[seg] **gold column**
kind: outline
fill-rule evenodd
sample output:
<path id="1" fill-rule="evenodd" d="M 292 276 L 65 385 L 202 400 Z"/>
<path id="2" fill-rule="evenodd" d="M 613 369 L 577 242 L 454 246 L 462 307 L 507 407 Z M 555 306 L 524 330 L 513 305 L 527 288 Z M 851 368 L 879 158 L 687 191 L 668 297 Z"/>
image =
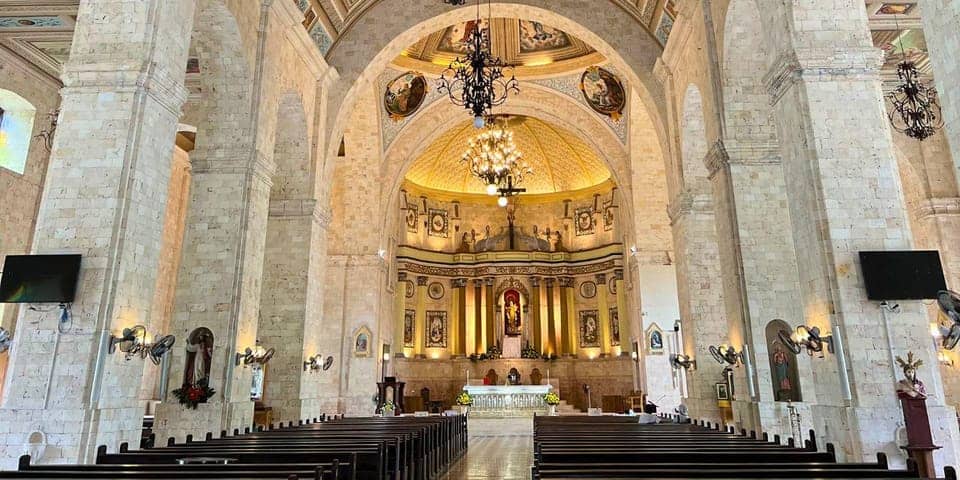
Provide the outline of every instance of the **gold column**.
<path id="1" fill-rule="evenodd" d="M 542 353 L 542 327 L 540 307 L 540 298 L 541 290 L 539 277 L 530 277 L 532 289 L 530 297 L 530 307 L 532 338 L 532 347 L 538 352 Z"/>
<path id="2" fill-rule="evenodd" d="M 628 324 L 629 313 L 627 307 L 626 293 L 624 287 L 624 273 L 622 269 L 619 269 L 614 272 L 615 277 L 616 299 L 618 315 L 618 320 L 620 339 L 620 347 L 621 355 L 629 355 L 632 349 L 631 334 L 628 329 L 629 323 Z"/>
<path id="3" fill-rule="evenodd" d="M 494 297 L 494 279 L 493 277 L 485 279 L 486 295 L 485 294 L 486 303 L 485 307 L 486 315 L 485 327 L 486 329 L 485 335 L 487 348 L 496 344 L 496 331 L 495 327 L 496 315 L 496 301 Z"/>
<path id="4" fill-rule="evenodd" d="M 460 329 L 460 306 L 465 300 L 461 298 L 459 290 L 456 287 L 456 278 L 450 281 L 450 300 L 451 298 L 449 321 L 449 334 L 447 346 L 448 353 L 452 357 L 457 354 L 457 346 L 460 338 L 463 334 Z"/>
<path id="5" fill-rule="evenodd" d="M 554 293 L 554 288 L 555 278 L 545 278 L 547 310 L 547 336 L 544 345 L 544 351 L 548 354 L 553 354 L 557 353 L 556 342 L 556 324 L 554 302 L 555 304 Z"/>
<path id="6" fill-rule="evenodd" d="M 415 357 L 424 357 L 424 345 L 426 328 L 425 327 L 425 314 L 428 278 L 425 276 L 417 276 L 416 299 L 415 333 Z"/>
<path id="7" fill-rule="evenodd" d="M 607 278 L 605 274 L 596 274 L 597 294 L 597 303 L 602 335 L 601 338 L 601 355 L 606 356 L 610 354 L 611 350 L 611 327 L 608 306 L 608 287 L 606 283 Z"/>
<path id="8" fill-rule="evenodd" d="M 452 284 L 459 300 L 457 305 L 456 316 L 458 320 L 458 332 L 459 334 L 455 343 L 454 355 L 463 356 L 467 356 L 467 293 L 466 288 L 467 280 L 464 278 L 453 279 Z"/>
<path id="9" fill-rule="evenodd" d="M 573 278 L 569 277 L 560 277 L 558 281 L 560 288 L 560 336 L 561 340 L 558 349 L 558 355 L 576 354 L 576 349 L 572 344 L 571 335 L 572 331 L 571 326 L 571 318 L 573 315 L 573 305 L 572 301 L 573 297 Z"/>
<path id="10" fill-rule="evenodd" d="M 406 304 L 405 306 L 407 281 L 406 280 L 407 274 L 404 272 L 398 272 L 398 284 L 395 289 L 395 298 L 396 320 L 392 346 L 395 358 L 400 358 L 404 357 L 404 331 Z"/>
<path id="11" fill-rule="evenodd" d="M 567 290 L 564 300 L 569 312 L 569 317 L 567 320 L 570 331 L 570 339 L 569 350 L 570 354 L 576 356 L 579 352 L 579 314 L 576 309 L 575 284 L 574 278 L 569 278 L 570 286 Z"/>
<path id="12" fill-rule="evenodd" d="M 475 328 L 474 332 L 475 346 L 475 353 L 478 354 L 484 353 L 483 342 L 483 313 L 482 298 L 483 279 L 474 279 L 474 298 Z"/>

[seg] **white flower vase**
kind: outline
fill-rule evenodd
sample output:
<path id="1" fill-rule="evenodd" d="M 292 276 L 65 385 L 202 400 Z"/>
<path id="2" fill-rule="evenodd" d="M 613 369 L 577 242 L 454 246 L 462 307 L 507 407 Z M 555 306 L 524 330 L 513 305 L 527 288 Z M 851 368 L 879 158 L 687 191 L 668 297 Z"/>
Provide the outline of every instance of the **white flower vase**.
<path id="1" fill-rule="evenodd" d="M 548 415 L 551 416 L 557 416 L 557 406 L 555 405 L 548 405 Z"/>
<path id="2" fill-rule="evenodd" d="M 470 406 L 468 405 L 458 405 L 459 410 L 461 415 L 467 415 L 469 411 Z"/>

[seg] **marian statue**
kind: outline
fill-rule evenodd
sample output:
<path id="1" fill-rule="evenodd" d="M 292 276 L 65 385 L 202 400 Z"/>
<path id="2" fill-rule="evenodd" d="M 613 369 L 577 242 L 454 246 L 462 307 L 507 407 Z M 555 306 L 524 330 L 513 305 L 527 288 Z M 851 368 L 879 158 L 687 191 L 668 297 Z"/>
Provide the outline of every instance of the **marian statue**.
<path id="1" fill-rule="evenodd" d="M 504 325 L 504 331 L 507 336 L 517 336 L 521 335 L 522 327 L 522 310 L 520 296 L 519 292 L 515 290 L 509 290 L 504 293 L 503 297 L 504 313 L 503 311 Z"/>

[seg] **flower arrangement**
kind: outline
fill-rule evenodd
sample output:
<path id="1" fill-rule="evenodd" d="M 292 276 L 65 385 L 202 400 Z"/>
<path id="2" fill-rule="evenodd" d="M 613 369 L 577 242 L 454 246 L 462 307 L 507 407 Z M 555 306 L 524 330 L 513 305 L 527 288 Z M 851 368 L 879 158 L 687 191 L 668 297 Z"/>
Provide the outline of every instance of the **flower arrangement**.
<path id="1" fill-rule="evenodd" d="M 389 400 L 383 403 L 382 410 L 385 412 L 390 411 L 388 412 L 392 412 L 396 410 L 396 406 L 394 402 Z"/>
<path id="2" fill-rule="evenodd" d="M 197 409 L 200 403 L 204 403 L 213 396 L 216 392 L 213 388 L 209 387 L 208 380 L 205 378 L 194 384 L 184 385 L 180 388 L 176 389 L 171 392 L 178 400 L 180 404 L 185 405 L 190 409 Z"/>
<path id="3" fill-rule="evenodd" d="M 553 392 L 549 392 L 543 395 L 543 399 L 546 404 L 552 406 L 556 406 L 560 404 L 560 396 Z"/>
<path id="4" fill-rule="evenodd" d="M 473 404 L 473 400 L 469 393 L 463 390 L 456 398 L 456 404 L 462 406 L 469 406 Z"/>
<path id="5" fill-rule="evenodd" d="M 521 351 L 521 358 L 526 359 L 537 359 L 541 358 L 541 354 L 528 342 L 527 342 Z"/>

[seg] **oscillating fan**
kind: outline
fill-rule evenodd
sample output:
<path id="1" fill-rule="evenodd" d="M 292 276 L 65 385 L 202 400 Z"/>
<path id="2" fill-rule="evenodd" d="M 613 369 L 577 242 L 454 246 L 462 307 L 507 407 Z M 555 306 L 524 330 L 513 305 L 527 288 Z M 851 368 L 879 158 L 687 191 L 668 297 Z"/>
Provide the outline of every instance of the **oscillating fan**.
<path id="1" fill-rule="evenodd" d="M 960 294 L 950 291 L 945 290 L 938 292 L 937 301 L 943 316 L 946 317 L 946 325 L 940 325 L 939 329 L 942 337 L 942 344 L 943 348 L 950 350 L 954 349 L 960 341 Z"/>
<path id="2" fill-rule="evenodd" d="M 11 348 L 13 341 L 10 332 L 0 327 L 0 353 L 6 352 Z"/>
<path id="3" fill-rule="evenodd" d="M 669 359 L 671 366 L 675 369 L 688 369 L 692 367 L 695 363 L 693 359 L 686 355 L 680 354 L 672 354 Z"/>
<path id="4" fill-rule="evenodd" d="M 334 360 L 333 356 L 328 356 L 324 361 L 322 369 L 325 371 L 329 370 L 332 366 L 334 362 Z"/>
<path id="5" fill-rule="evenodd" d="M 724 355 L 723 355 L 718 347 L 710 345 L 709 351 L 714 359 L 717 363 L 721 364 L 725 363 Z"/>
<path id="6" fill-rule="evenodd" d="M 158 338 L 148 351 L 148 356 L 155 365 L 160 365 L 163 356 L 171 350 L 176 340 L 174 335 L 168 335 Z"/>
<path id="7" fill-rule="evenodd" d="M 782 344 L 795 355 L 800 353 L 803 347 L 793 339 L 791 333 L 786 330 L 780 330 L 778 333 L 778 337 Z"/>

